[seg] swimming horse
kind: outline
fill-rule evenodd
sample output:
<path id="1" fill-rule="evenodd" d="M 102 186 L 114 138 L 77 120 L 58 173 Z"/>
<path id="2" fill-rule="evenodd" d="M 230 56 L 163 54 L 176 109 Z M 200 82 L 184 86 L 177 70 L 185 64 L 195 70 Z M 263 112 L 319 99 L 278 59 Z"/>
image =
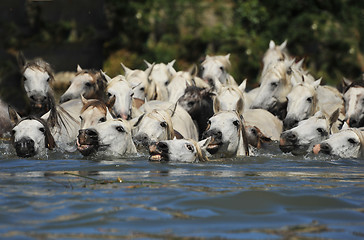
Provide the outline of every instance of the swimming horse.
<path id="1" fill-rule="evenodd" d="M 26 94 L 30 100 L 31 110 L 31 114 L 39 117 L 41 116 L 50 110 L 52 105 L 55 105 L 55 102 L 50 84 L 50 83 L 54 81 L 54 76 L 53 71 L 49 63 L 40 58 L 36 58 L 32 60 L 27 60 L 21 51 L 18 55 L 18 62 L 22 76 L 23 84 Z"/>
<path id="2" fill-rule="evenodd" d="M 210 84 L 212 88 L 215 88 L 214 83 L 213 81 L 215 77 L 219 80 L 222 85 L 237 85 L 234 79 L 229 73 L 229 69 L 231 68 L 231 64 L 229 58 L 230 58 L 230 54 L 228 54 L 224 56 L 220 55 L 214 56 L 206 55 L 205 59 L 201 64 L 201 73 L 200 71 L 201 78 L 209 84 Z"/>
<path id="3" fill-rule="evenodd" d="M 60 103 L 63 103 L 72 99 L 80 99 L 81 95 L 87 99 L 97 99 L 104 100 L 105 94 L 105 89 L 107 85 L 107 81 L 101 73 L 101 71 L 90 69 L 82 69 L 78 64 L 77 68 L 77 72 L 74 78 L 71 79 L 71 84 L 65 92 L 60 98 Z"/>

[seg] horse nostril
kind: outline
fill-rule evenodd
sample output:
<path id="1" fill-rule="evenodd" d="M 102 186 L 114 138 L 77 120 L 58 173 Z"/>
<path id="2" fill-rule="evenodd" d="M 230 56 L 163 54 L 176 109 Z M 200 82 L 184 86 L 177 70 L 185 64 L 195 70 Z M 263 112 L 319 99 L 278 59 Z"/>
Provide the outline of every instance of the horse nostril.
<path id="1" fill-rule="evenodd" d="M 297 140 L 297 135 L 293 132 L 289 132 L 286 137 L 288 141 L 289 140 L 291 142 L 296 142 Z"/>
<path id="2" fill-rule="evenodd" d="M 159 142 L 157 145 L 158 149 L 164 151 L 168 151 L 168 145 L 164 142 Z"/>
<path id="3" fill-rule="evenodd" d="M 352 127 L 357 127 L 357 121 L 355 119 L 351 118 L 350 118 L 349 122 L 349 126 Z"/>
<path id="4" fill-rule="evenodd" d="M 321 143 L 320 146 L 320 151 L 326 154 L 330 154 L 332 149 L 332 147 L 327 143 Z"/>
<path id="5" fill-rule="evenodd" d="M 97 134 L 97 132 L 95 130 L 91 129 L 86 129 L 85 132 L 87 135 L 92 136 L 96 136 Z"/>

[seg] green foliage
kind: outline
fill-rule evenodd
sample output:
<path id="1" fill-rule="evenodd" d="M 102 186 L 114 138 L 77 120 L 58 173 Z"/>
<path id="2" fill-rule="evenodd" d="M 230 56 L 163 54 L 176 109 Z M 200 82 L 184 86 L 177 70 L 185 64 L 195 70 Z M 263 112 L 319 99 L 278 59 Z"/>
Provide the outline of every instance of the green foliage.
<path id="1" fill-rule="evenodd" d="M 330 84 L 335 84 L 343 77 L 356 78 L 364 69 L 364 42 L 361 38 L 364 34 L 364 2 L 351 0 L 304 0 L 281 1 L 263 0 L 205 0 L 201 1 L 187 0 L 159 0 L 105 0 L 103 11 L 106 29 L 101 33 L 105 59 L 103 67 L 111 73 L 117 73 L 121 60 L 131 68 L 144 68 L 143 59 L 153 62 L 168 62 L 174 59 L 179 70 L 185 70 L 194 63 L 200 63 L 206 54 L 214 55 L 231 53 L 232 75 L 239 82 L 248 77 L 248 85 L 254 85 L 261 69 L 261 59 L 268 46 L 270 39 L 279 44 L 287 39 L 289 52 L 299 60 L 305 57 L 305 67 L 317 78 L 321 77 Z M 28 21 L 33 30 L 31 35 L 25 36 L 17 25 L 10 23 L 1 23 L 4 30 L 2 45 L 7 49 L 18 49 L 27 45 L 30 40 L 42 44 L 60 44 L 66 42 L 83 42 L 100 38 L 100 33 L 91 25 L 81 27 L 77 21 L 59 19 L 58 23 L 44 21 L 36 5 L 27 4 Z"/>

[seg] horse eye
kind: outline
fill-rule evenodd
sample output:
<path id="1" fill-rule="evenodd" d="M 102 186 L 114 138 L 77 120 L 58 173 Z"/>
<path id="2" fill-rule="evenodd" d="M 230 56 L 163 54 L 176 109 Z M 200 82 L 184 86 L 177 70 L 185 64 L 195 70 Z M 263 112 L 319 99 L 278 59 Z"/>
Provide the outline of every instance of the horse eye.
<path id="1" fill-rule="evenodd" d="M 211 125 L 211 121 L 209 119 L 207 122 L 208 125 Z"/>
<path id="2" fill-rule="evenodd" d="M 12 130 L 11 133 L 13 135 L 15 135 L 16 131 L 14 130 Z"/>
<path id="3" fill-rule="evenodd" d="M 118 132 L 125 132 L 125 129 L 123 127 L 119 126 L 117 126 L 116 129 Z"/>
<path id="4" fill-rule="evenodd" d="M 28 79 L 25 77 L 24 76 L 23 81 L 26 81 Z"/>
<path id="5" fill-rule="evenodd" d="M 357 143 L 355 139 L 351 138 L 350 139 L 349 137 L 348 142 L 352 144 L 356 144 Z"/>
<path id="6" fill-rule="evenodd" d="M 45 131 L 46 130 L 42 127 L 43 128 L 39 128 L 39 132 L 40 130 L 43 134 Z"/>
<path id="7" fill-rule="evenodd" d="M 289 75 L 293 74 L 292 73 L 292 71 L 291 67 L 289 67 L 286 73 Z"/>
<path id="8" fill-rule="evenodd" d="M 143 87 L 141 87 L 140 90 L 143 91 L 146 89 Z"/>
<path id="9" fill-rule="evenodd" d="M 165 85 L 166 87 L 169 83 L 167 80 L 165 83 Z"/>
<path id="10" fill-rule="evenodd" d="M 188 107 L 191 107 L 195 104 L 193 103 L 195 102 L 191 101 L 187 103 Z"/>
<path id="11" fill-rule="evenodd" d="M 113 95 L 112 94 L 108 92 L 107 95 L 109 98 Z"/>
<path id="12" fill-rule="evenodd" d="M 232 122 L 234 123 L 233 124 L 238 127 L 239 126 L 239 122 L 240 121 L 236 120 Z"/>
<path id="13" fill-rule="evenodd" d="M 310 103 L 312 102 L 312 97 L 309 97 L 305 100 Z"/>
<path id="14" fill-rule="evenodd" d="M 160 123 L 160 126 L 164 128 L 167 127 L 167 123 L 164 121 Z"/>
<path id="15" fill-rule="evenodd" d="M 82 116 L 79 116 L 80 120 L 83 121 L 83 120 Z"/>
<path id="16" fill-rule="evenodd" d="M 99 122 L 105 122 L 107 120 L 105 119 L 107 118 L 103 117 L 99 119 Z"/>
<path id="17" fill-rule="evenodd" d="M 131 93 L 130 96 L 133 97 L 134 95 L 134 93 Z"/>
<path id="18" fill-rule="evenodd" d="M 188 150 L 192 152 L 194 151 L 194 147 L 190 144 L 187 144 L 185 145 Z"/>
<path id="19" fill-rule="evenodd" d="M 206 70 L 205 69 L 202 65 L 201 70 L 202 71 Z"/>
<path id="20" fill-rule="evenodd" d="M 278 83 L 276 82 L 272 82 L 271 85 L 273 88 L 277 87 L 278 85 Z"/>
<path id="21" fill-rule="evenodd" d="M 49 76 L 46 81 L 49 82 L 50 80 Z"/>
<path id="22" fill-rule="evenodd" d="M 85 85 L 85 86 L 90 87 L 91 85 L 91 83 L 90 82 L 86 82 Z"/>
<path id="23" fill-rule="evenodd" d="M 220 66 L 220 70 L 223 71 L 224 71 L 224 67 L 222 66 Z"/>
<path id="24" fill-rule="evenodd" d="M 255 128 L 253 128 L 252 127 L 251 132 L 253 135 L 257 135 L 257 132 Z"/>

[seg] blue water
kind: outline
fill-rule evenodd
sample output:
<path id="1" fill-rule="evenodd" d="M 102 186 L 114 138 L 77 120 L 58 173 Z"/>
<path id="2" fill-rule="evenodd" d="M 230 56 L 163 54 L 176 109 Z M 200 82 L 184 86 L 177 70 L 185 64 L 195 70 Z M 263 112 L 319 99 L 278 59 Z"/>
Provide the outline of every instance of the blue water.
<path id="1" fill-rule="evenodd" d="M 120 158 L 105 157 L 101 156 L 86 158 L 77 153 L 71 154 L 52 152 L 41 158 L 19 159 L 10 146 L 1 142 L 0 173 L 0 239 L 181 239 L 209 238 L 230 239 L 290 239 L 294 238 L 349 239 L 364 239 L 364 160 L 330 158 L 325 156 L 314 156 L 310 155 L 298 157 L 281 153 L 278 149 L 271 151 L 261 151 L 254 157 L 227 159 L 215 159 L 211 162 L 194 164 L 176 163 L 159 163 L 149 162 L 145 154 Z"/>

